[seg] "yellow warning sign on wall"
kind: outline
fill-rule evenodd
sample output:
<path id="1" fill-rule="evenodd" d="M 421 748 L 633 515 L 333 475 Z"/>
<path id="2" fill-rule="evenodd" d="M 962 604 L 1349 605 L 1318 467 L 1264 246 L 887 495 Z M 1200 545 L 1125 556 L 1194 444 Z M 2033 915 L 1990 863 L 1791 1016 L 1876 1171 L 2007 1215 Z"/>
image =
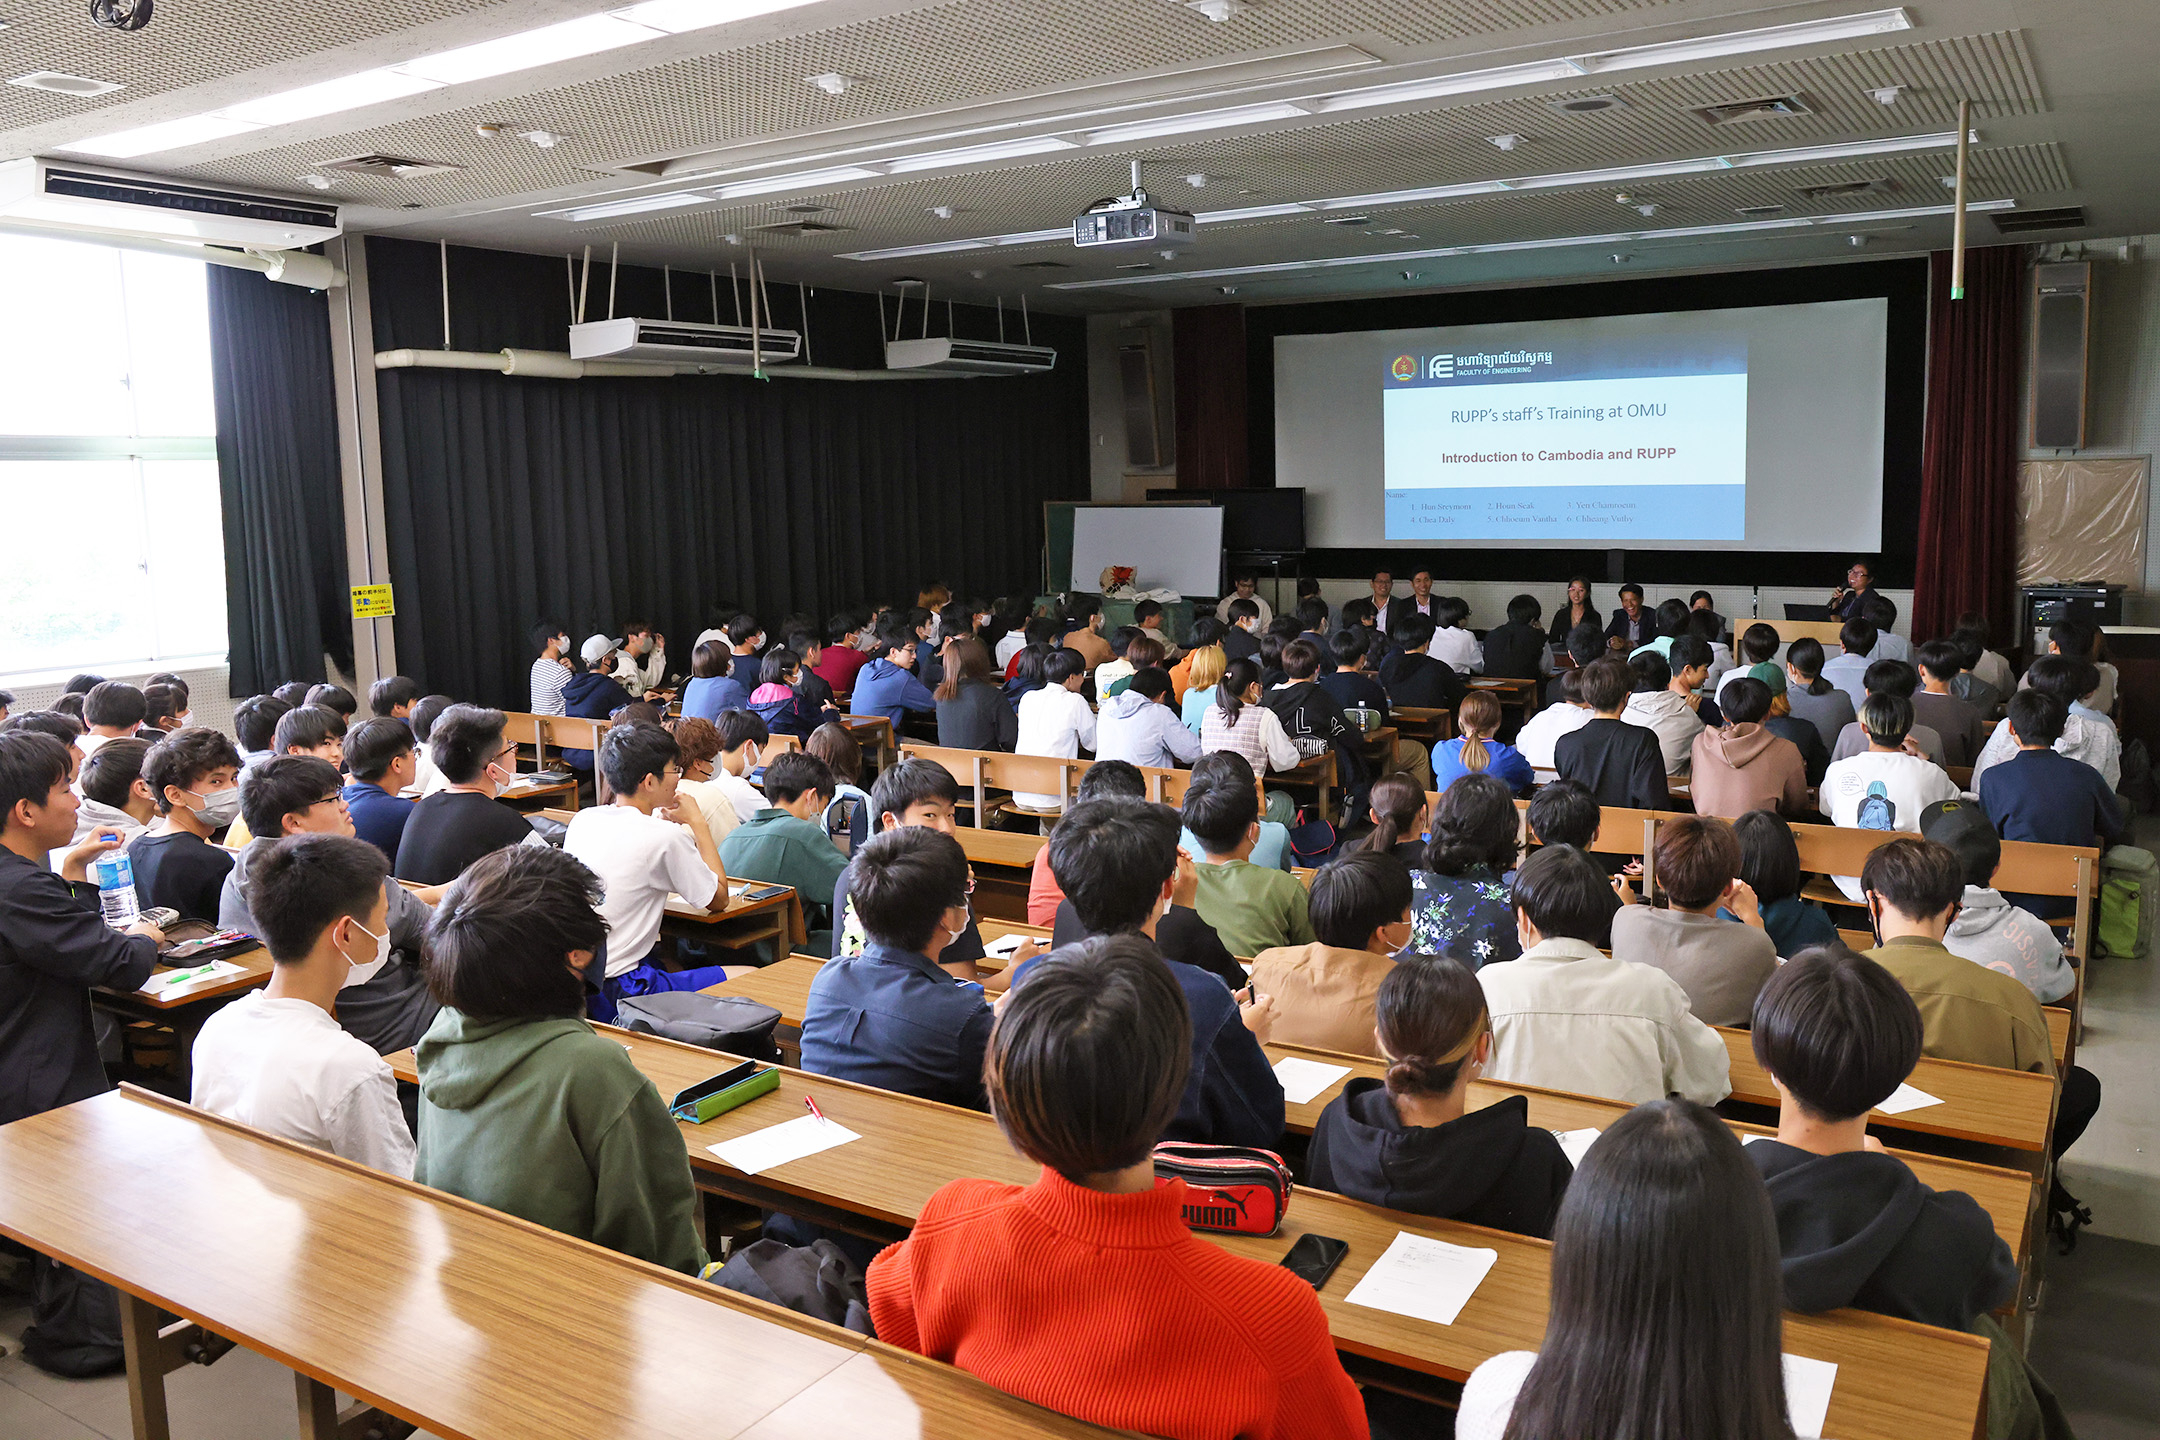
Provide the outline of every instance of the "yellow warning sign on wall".
<path id="1" fill-rule="evenodd" d="M 351 605 L 353 617 L 370 619 L 394 616 L 395 610 L 392 584 L 384 583 L 351 586 Z"/>

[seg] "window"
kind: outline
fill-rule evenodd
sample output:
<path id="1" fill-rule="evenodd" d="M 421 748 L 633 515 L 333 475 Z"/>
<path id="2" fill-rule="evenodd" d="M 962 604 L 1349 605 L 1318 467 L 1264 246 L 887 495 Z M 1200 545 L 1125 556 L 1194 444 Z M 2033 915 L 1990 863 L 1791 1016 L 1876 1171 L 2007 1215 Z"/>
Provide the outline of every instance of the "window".
<path id="1" fill-rule="evenodd" d="M 0 568 L 0 676 L 88 670 L 117 673 L 223 660 L 227 649 L 221 507 L 216 458 L 205 266 L 198 262 L 63 240 L 0 235 L 0 273 L 16 278 L 7 299 L 6 345 L 0 347 L 0 510 L 11 530 L 9 562 Z"/>

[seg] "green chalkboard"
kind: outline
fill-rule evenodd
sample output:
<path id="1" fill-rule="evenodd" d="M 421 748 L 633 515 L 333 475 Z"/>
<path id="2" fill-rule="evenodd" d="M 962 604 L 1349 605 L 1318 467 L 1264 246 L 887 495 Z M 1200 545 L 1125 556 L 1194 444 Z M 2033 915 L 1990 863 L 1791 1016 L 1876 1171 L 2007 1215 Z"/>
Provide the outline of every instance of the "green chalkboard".
<path id="1" fill-rule="evenodd" d="M 1058 593 L 1064 589 L 1070 574 L 1075 522 L 1074 515 L 1078 502 L 1050 501 L 1044 505 L 1044 568 L 1041 580 L 1041 591 L 1046 594 Z"/>

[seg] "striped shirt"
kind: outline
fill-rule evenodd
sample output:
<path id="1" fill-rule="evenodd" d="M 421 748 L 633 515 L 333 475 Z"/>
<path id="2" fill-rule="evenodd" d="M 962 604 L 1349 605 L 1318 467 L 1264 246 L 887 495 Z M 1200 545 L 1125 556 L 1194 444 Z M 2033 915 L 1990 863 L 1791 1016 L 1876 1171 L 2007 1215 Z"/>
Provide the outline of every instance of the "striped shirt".
<path id="1" fill-rule="evenodd" d="M 562 692 L 571 672 L 560 661 L 541 657 L 533 663 L 530 682 L 531 700 L 531 714 L 560 716 L 565 714 Z"/>

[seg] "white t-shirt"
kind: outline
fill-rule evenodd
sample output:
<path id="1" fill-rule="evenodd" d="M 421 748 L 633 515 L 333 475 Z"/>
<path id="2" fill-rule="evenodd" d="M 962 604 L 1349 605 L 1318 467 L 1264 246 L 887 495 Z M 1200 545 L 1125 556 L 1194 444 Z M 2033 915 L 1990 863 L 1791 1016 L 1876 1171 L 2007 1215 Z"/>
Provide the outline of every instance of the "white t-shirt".
<path id="1" fill-rule="evenodd" d="M 1534 769 L 1552 769 L 1556 767 L 1555 751 L 1558 739 L 1586 725 L 1596 714 L 1586 706 L 1561 703 L 1542 708 L 1522 726 L 1515 742 L 1516 748 Z"/>
<path id="2" fill-rule="evenodd" d="M 1480 673 L 1483 668 L 1483 649 L 1475 636 L 1468 628 L 1448 627 L 1436 631 L 1425 652 L 1430 657 L 1447 663 L 1460 674 Z"/>
<path id="3" fill-rule="evenodd" d="M 216 1011 L 204 1024 L 193 1046 L 191 1103 L 204 1110 L 405 1178 L 414 1175 L 415 1146 L 398 1100 L 392 1071 L 373 1049 L 339 1027 L 330 1013 L 307 1000 L 271 997 L 257 990 Z"/>
<path id="4" fill-rule="evenodd" d="M 1026 647 L 1026 639 L 1024 629 L 1013 629 L 1002 636 L 994 648 L 993 657 L 996 668 L 1001 674 L 1009 664 L 1013 656 Z"/>
<path id="5" fill-rule="evenodd" d="M 689 799 L 696 805 L 705 819 L 716 848 L 721 840 L 742 822 L 733 795 L 718 782 L 725 772 L 716 768 L 713 779 L 702 781 L 678 781 L 678 795 Z"/>
<path id="6" fill-rule="evenodd" d="M 673 892 L 698 905 L 712 897 L 719 878 L 699 854 L 694 836 L 687 826 L 646 814 L 627 804 L 579 810 L 567 829 L 562 848 L 597 874 L 606 891 L 599 909 L 609 925 L 607 974 L 611 979 L 634 968 L 645 960 L 657 939 L 668 893 Z"/>
<path id="7" fill-rule="evenodd" d="M 1047 685 L 1024 694 L 1019 705 L 1015 748 L 1016 754 L 1076 758 L 1083 748 L 1092 750 L 1096 742 L 1096 715 L 1078 693 L 1066 689 L 1063 685 Z M 1060 804 L 1058 795 L 1015 792 L 1014 798 L 1019 804 L 1037 809 L 1053 808 Z"/>
<path id="8" fill-rule="evenodd" d="M 1943 769 L 1923 757 L 1901 752 L 1870 751 L 1831 763 L 1820 787 L 1821 803 L 1833 824 L 1841 827 L 1919 833 L 1921 813 L 1933 802 L 1960 798 L 1961 791 Z M 1858 876 L 1836 876 L 1840 889 L 1856 903 L 1864 898 Z"/>
<path id="9" fill-rule="evenodd" d="M 717 767 L 712 780 L 706 783 L 717 787 L 734 806 L 738 824 L 755 818 L 759 811 L 769 807 L 768 799 L 745 777 Z M 714 837 L 716 844 L 720 834 L 715 832 Z"/>

